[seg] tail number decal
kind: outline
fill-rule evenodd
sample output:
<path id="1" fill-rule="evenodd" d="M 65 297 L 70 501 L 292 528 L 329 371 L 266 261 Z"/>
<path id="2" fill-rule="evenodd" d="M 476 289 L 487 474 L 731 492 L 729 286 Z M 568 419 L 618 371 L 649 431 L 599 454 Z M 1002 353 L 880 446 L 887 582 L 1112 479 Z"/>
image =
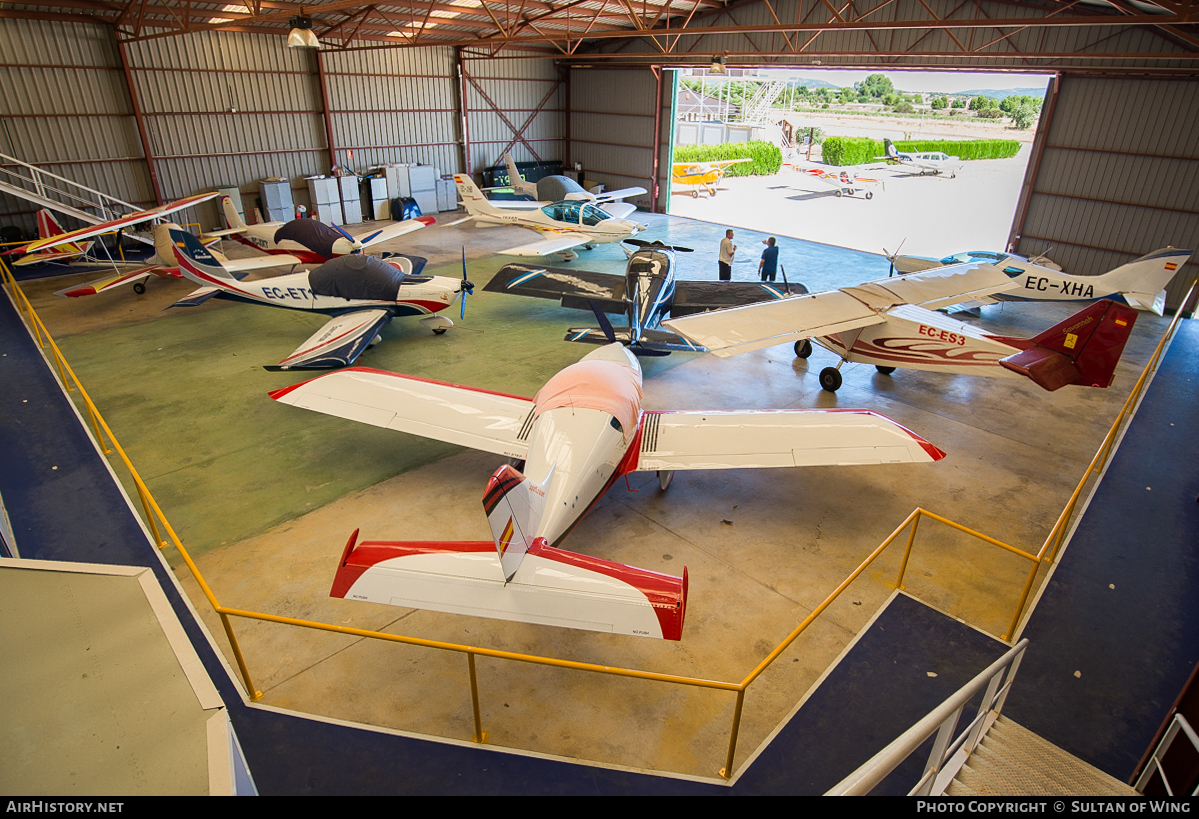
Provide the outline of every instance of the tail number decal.
<path id="1" fill-rule="evenodd" d="M 961 335 L 925 325 L 920 325 L 918 333 L 925 336 L 952 344 L 963 346 L 966 344 L 966 338 Z"/>
<path id="2" fill-rule="evenodd" d="M 263 287 L 263 295 L 268 298 L 279 299 L 283 299 L 288 298 L 302 300 L 312 300 L 313 296 L 312 292 L 306 288 L 295 288 Z"/>
<path id="3" fill-rule="evenodd" d="M 1032 289 L 1044 292 L 1053 289 L 1058 289 L 1061 295 L 1089 299 L 1094 298 L 1094 285 L 1080 282 L 1063 282 L 1059 284 L 1052 282 L 1046 277 L 1030 277 L 1025 279 L 1025 289 Z"/>

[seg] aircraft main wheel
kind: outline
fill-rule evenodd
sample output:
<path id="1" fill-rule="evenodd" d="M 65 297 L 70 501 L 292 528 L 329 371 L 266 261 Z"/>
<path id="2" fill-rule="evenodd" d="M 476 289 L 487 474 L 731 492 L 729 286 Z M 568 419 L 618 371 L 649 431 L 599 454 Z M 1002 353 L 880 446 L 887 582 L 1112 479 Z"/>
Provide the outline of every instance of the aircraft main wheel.
<path id="1" fill-rule="evenodd" d="M 436 335 L 441 335 L 446 333 L 449 328 L 437 328 L 431 331 Z"/>
<path id="2" fill-rule="evenodd" d="M 834 367 L 827 367 L 822 370 L 819 377 L 820 384 L 823 389 L 830 392 L 836 392 L 842 384 L 842 378 L 839 371 Z"/>
<path id="3" fill-rule="evenodd" d="M 956 178 L 956 173 L 951 173 L 950 178 L 952 179 Z"/>
<path id="4" fill-rule="evenodd" d="M 869 191 L 865 193 L 865 198 L 868 200 L 873 198 L 873 193 Z"/>
<path id="5" fill-rule="evenodd" d="M 839 188 L 836 192 L 836 196 L 838 197 L 842 197 L 843 195 L 843 191 Z"/>
<path id="6" fill-rule="evenodd" d="M 665 492 L 673 480 L 674 470 L 658 470 L 657 474 L 659 481 L 661 490 Z"/>
<path id="7" fill-rule="evenodd" d="M 133 285 L 133 289 L 136 294 L 144 294 L 146 291 L 146 287 L 144 282 L 138 282 Z"/>
<path id="8" fill-rule="evenodd" d="M 888 366 L 876 365 L 876 369 L 880 374 L 889 375 L 896 371 L 896 367 Z"/>
<path id="9" fill-rule="evenodd" d="M 850 188 L 849 190 L 848 188 L 848 195 L 853 196 L 855 193 L 855 189 Z"/>
<path id="10" fill-rule="evenodd" d="M 699 198 L 699 194 L 698 190 L 694 190 L 690 193 L 694 199 L 698 199 Z"/>
<path id="11" fill-rule="evenodd" d="M 812 354 L 813 348 L 810 339 L 802 339 L 794 343 L 794 351 L 797 358 L 807 359 Z"/>

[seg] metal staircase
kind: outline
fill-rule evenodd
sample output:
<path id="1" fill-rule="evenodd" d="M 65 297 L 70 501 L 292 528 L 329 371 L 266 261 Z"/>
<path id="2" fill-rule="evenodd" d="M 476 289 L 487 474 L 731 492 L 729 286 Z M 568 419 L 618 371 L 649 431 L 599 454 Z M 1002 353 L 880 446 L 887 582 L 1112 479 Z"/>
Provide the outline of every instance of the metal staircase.
<path id="1" fill-rule="evenodd" d="M 755 123 L 769 121 L 768 116 L 777 98 L 787 86 L 786 81 L 770 80 L 759 84 L 758 88 L 753 97 L 743 104 L 741 112 L 742 121 L 748 123 Z"/>
<path id="2" fill-rule="evenodd" d="M 0 154 L 0 191 L 91 224 L 112 220 L 127 212 L 137 212 L 141 208 L 9 156 Z"/>
<path id="3" fill-rule="evenodd" d="M 995 722 L 945 791 L 945 795 L 961 797 L 982 796 L 1140 796 L 1136 790 L 1061 749 L 1005 717 L 1000 716 Z"/>

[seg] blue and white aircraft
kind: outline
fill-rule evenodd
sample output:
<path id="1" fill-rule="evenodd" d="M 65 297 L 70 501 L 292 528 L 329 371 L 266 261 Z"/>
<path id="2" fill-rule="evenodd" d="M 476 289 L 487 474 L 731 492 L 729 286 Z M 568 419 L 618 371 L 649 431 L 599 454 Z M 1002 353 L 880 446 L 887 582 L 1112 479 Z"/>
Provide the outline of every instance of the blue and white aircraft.
<path id="1" fill-rule="evenodd" d="M 419 257 L 393 256 L 386 259 L 356 254 L 337 257 L 311 270 L 249 282 L 240 281 L 190 233 L 179 230 L 169 231 L 181 274 L 202 286 L 172 307 L 197 306 L 214 297 L 289 309 L 316 312 L 332 316 L 329 322 L 277 366 L 281 369 L 302 368 L 309 369 L 348 366 L 369 346 L 379 340 L 379 331 L 397 316 L 420 316 L 420 322 L 439 336 L 454 326 L 451 319 L 436 314 L 454 304 L 461 293 L 464 316 L 466 295 L 473 293 L 473 284 L 466 279 L 464 263 L 462 279 L 419 275 L 427 260 Z"/>

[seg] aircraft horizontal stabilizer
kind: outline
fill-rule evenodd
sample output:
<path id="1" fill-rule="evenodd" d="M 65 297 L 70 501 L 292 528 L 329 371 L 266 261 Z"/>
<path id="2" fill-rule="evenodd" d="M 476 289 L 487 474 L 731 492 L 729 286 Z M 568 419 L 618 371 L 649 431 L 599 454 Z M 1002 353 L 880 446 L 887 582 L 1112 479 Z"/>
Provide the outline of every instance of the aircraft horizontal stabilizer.
<path id="1" fill-rule="evenodd" d="M 1164 315 L 1166 293 L 1164 289 L 1155 294 L 1128 292 L 1124 293 L 1123 297 L 1129 305 L 1136 309 L 1152 312 L 1159 316 Z"/>
<path id="2" fill-rule="evenodd" d="M 679 578 L 549 547 L 543 538 L 536 538 L 510 582 L 505 582 L 495 546 L 491 541 L 433 542 L 380 541 L 357 543 L 357 529 L 346 543 L 329 596 L 413 608 L 528 623 L 675 640 L 681 639 L 688 585 L 686 567 Z"/>
<path id="3" fill-rule="evenodd" d="M 378 309 L 374 310 L 363 310 L 334 317 L 290 355 L 278 363 L 279 369 L 322 369 L 349 366 L 367 347 L 392 318 L 390 311 Z"/>
<path id="4" fill-rule="evenodd" d="M 1138 315 L 1133 307 L 1102 299 L 1030 340 L 1004 338 L 1000 340 L 1027 348 L 999 361 L 1004 368 L 1028 377 L 1044 389 L 1052 391 L 1068 385 L 1107 387 L 1113 381 L 1114 371 Z"/>
<path id="5" fill-rule="evenodd" d="M 221 292 L 221 289 L 217 287 L 201 287 L 186 297 L 168 306 L 167 310 L 172 307 L 192 307 L 199 306 L 203 304 L 214 296 Z"/>

